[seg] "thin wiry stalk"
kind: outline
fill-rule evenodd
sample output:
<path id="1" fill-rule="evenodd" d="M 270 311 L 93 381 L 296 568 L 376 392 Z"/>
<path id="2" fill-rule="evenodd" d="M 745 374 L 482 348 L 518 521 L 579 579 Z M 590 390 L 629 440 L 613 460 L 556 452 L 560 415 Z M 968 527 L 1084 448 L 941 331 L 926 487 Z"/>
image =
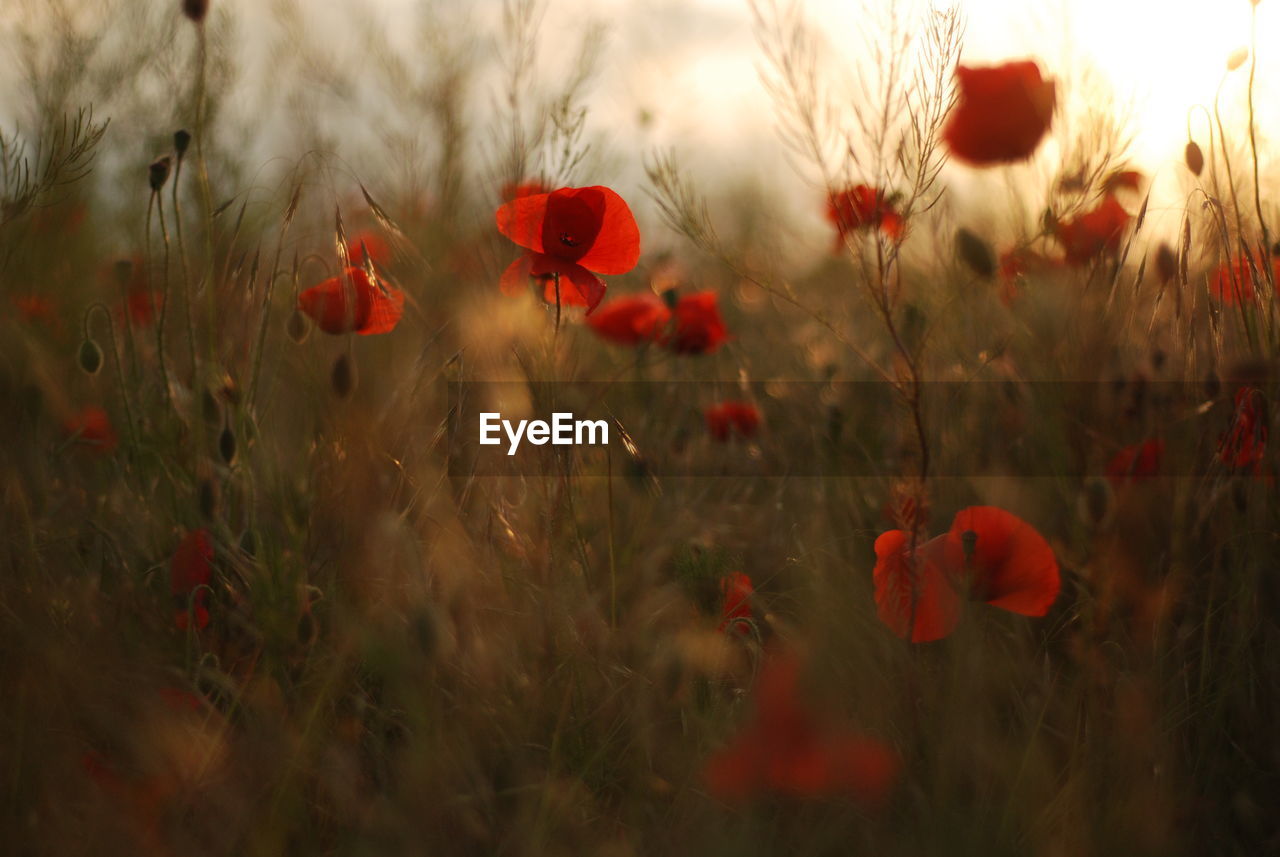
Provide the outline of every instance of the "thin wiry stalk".
<path id="1" fill-rule="evenodd" d="M 163 196 L 159 191 L 153 192 L 152 197 L 155 202 L 164 250 L 161 280 L 161 301 L 158 309 L 157 330 L 157 346 L 158 362 L 166 401 L 173 406 L 164 341 L 168 308 L 170 302 L 169 281 L 170 242 L 163 209 Z"/>
<path id="2" fill-rule="evenodd" d="M 1251 5 L 1251 29 L 1250 70 L 1247 89 L 1248 122 L 1253 171 L 1254 201 L 1265 253 L 1270 253 L 1271 242 L 1268 228 L 1263 211 L 1260 194 L 1259 164 L 1254 106 L 1254 90 L 1257 62 L 1257 4 Z M 1264 265 L 1263 279 L 1271 287 L 1267 293 L 1274 299 L 1274 273 L 1272 265 Z"/>
<path id="3" fill-rule="evenodd" d="M 177 156 L 171 192 L 174 212 L 175 228 L 179 251 L 183 281 L 184 304 L 192 387 L 196 386 L 195 382 L 198 376 L 198 361 L 196 347 L 196 339 L 193 315 L 193 288 L 184 237 L 183 222 L 180 202 L 179 187 L 184 159 L 183 154 Z"/>
<path id="4" fill-rule="evenodd" d="M 136 450 L 138 445 L 137 431 L 128 394 L 128 380 L 124 373 L 114 331 L 114 326 L 110 310 L 102 302 L 95 302 L 86 309 L 82 322 L 83 338 L 90 339 L 90 324 L 93 313 L 100 310 L 107 320 L 107 331 L 119 395 L 123 404 L 132 447 Z"/>

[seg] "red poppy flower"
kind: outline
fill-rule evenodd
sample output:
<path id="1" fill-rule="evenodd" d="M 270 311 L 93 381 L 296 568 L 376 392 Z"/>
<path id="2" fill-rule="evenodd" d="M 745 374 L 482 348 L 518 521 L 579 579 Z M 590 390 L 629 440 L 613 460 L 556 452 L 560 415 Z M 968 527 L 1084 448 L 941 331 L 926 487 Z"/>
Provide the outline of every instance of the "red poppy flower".
<path id="1" fill-rule="evenodd" d="M 839 252 L 850 233 L 861 230 L 878 228 L 895 241 L 902 236 L 904 220 L 886 200 L 884 192 L 863 184 L 859 184 L 843 190 L 830 192 L 828 196 L 826 217 L 837 229 L 835 251 Z"/>
<path id="2" fill-rule="evenodd" d="M 382 334 L 394 329 L 403 315 L 404 293 L 387 285 L 384 281 L 372 282 L 363 267 L 346 268 L 345 277 L 332 277 L 302 292 L 298 300 L 299 309 L 311 317 L 323 331 L 332 334 L 353 332 L 363 335 Z"/>
<path id="3" fill-rule="evenodd" d="M 65 432 L 78 443 L 89 447 L 103 454 L 111 453 L 118 446 L 118 439 L 107 414 L 103 409 L 95 406 L 86 406 L 79 412 L 66 420 L 63 427 Z"/>
<path id="4" fill-rule="evenodd" d="M 527 181 L 525 182 L 504 185 L 501 191 L 501 195 L 504 202 L 510 202 L 519 198 L 549 193 L 549 189 L 537 181 Z"/>
<path id="5" fill-rule="evenodd" d="M 960 619 L 961 601 L 955 574 L 946 564 L 943 543 L 945 535 L 917 546 L 915 558 L 909 549 L 908 534 L 901 530 L 890 530 L 877 537 L 874 547 L 877 559 L 873 575 L 878 616 L 894 633 L 913 642 L 927 642 L 943 638 L 952 632 Z"/>
<path id="6" fill-rule="evenodd" d="M 57 331 L 61 329 L 61 322 L 58 316 L 56 303 L 50 298 L 37 295 L 13 295 L 11 301 L 19 316 L 27 323 L 42 325 L 51 331 Z"/>
<path id="7" fill-rule="evenodd" d="M 117 312 L 117 317 L 123 325 L 126 312 L 130 323 L 136 327 L 147 327 L 156 321 L 160 309 L 163 305 L 164 299 L 163 293 L 159 291 L 150 291 L 143 287 L 129 289 Z"/>
<path id="8" fill-rule="evenodd" d="M 1020 283 L 1029 274 L 1048 270 L 1061 266 L 1061 262 L 1056 262 L 1042 254 L 1026 248 L 1008 250 L 1000 256 L 998 270 L 1000 300 L 1009 308 L 1020 296 Z"/>
<path id="9" fill-rule="evenodd" d="M 211 567 L 213 556 L 213 544 L 208 530 L 202 528 L 187 532 L 171 558 L 170 571 L 171 591 L 176 602 L 175 625 L 179 630 L 187 630 L 194 615 L 196 629 L 204 629 L 209 621 L 209 613 L 205 604 L 208 594 L 207 587 L 211 579 Z"/>
<path id="10" fill-rule="evenodd" d="M 1238 469 L 1252 468 L 1255 473 L 1262 469 L 1269 432 L 1269 423 L 1266 416 L 1265 403 L 1261 391 L 1253 387 L 1240 387 L 1234 395 L 1234 407 L 1231 425 L 1221 437 L 1218 446 L 1218 457 L 1227 466 Z"/>
<path id="11" fill-rule="evenodd" d="M 720 580 L 720 588 L 723 599 L 721 614 L 722 620 L 717 629 L 722 632 L 731 627 L 738 633 L 744 636 L 747 632 L 746 624 L 734 620 L 752 618 L 751 600 L 754 594 L 754 588 L 750 577 L 740 572 L 734 572 Z"/>
<path id="12" fill-rule="evenodd" d="M 882 534 L 875 543 L 877 562 L 873 573 L 878 616 L 897 634 L 914 642 L 926 642 L 948 636 L 959 621 L 961 593 L 967 589 L 968 597 L 1027 616 L 1044 616 L 1056 598 L 1060 587 L 1059 569 L 1051 547 L 1033 527 L 1010 513 L 995 507 L 969 507 L 958 512 L 949 532 L 917 546 L 915 557 L 910 553 L 907 533 L 896 529 Z"/>
<path id="13" fill-rule="evenodd" d="M 652 293 L 642 293 L 612 300 L 600 307 L 585 320 L 596 334 L 605 340 L 622 345 L 633 346 L 656 340 L 671 319 L 671 311 L 662 299 Z"/>
<path id="14" fill-rule="evenodd" d="M 850 797 L 871 810 L 884 805 L 899 777 L 902 762 L 895 752 L 880 742 L 845 728 L 833 727 L 824 722 L 799 696 L 799 661 L 793 656 L 776 655 L 766 660 L 756 681 L 754 717 L 726 746 L 708 759 L 703 773 L 710 793 L 721 799 L 738 802 L 766 794 L 798 798 Z"/>
<path id="15" fill-rule="evenodd" d="M 1224 264 L 1220 266 L 1210 280 L 1210 293 L 1214 299 L 1228 306 L 1232 306 L 1243 303 L 1257 303 L 1259 288 L 1266 288 L 1265 272 L 1260 270 L 1255 274 L 1247 258 L 1240 257 L 1231 265 Z M 1270 256 L 1274 279 L 1280 283 L 1280 256 Z"/>
<path id="16" fill-rule="evenodd" d="M 708 429 L 715 440 L 723 442 L 734 436 L 745 438 L 753 436 L 758 428 L 761 419 L 759 411 L 753 403 L 742 401 L 726 401 L 706 408 L 705 418 Z"/>
<path id="17" fill-rule="evenodd" d="M 1116 253 L 1120 248 L 1122 236 L 1131 219 L 1128 213 L 1111 194 L 1107 194 L 1095 209 L 1081 214 L 1073 220 L 1059 222 L 1056 229 L 1058 239 L 1064 248 L 1066 262 L 1071 265 L 1079 266 L 1087 263 L 1103 253 Z"/>
<path id="18" fill-rule="evenodd" d="M 519 294 L 530 277 L 560 276 L 560 297 L 562 303 L 585 305 L 589 314 L 598 305 L 605 292 L 605 285 L 596 274 L 623 274 L 634 268 L 639 259 L 640 239 L 638 227 L 628 206 L 620 196 L 607 187 L 594 186 L 583 188 L 564 188 L 550 192 L 518 197 L 500 207 L 495 216 L 499 231 L 529 252 L 511 264 L 503 274 L 500 283 L 505 294 Z"/>
<path id="19" fill-rule="evenodd" d="M 1165 447 L 1165 442 L 1157 437 L 1121 449 L 1111 458 L 1106 467 L 1106 476 L 1114 484 L 1119 485 L 1129 481 L 1137 481 L 1150 478 L 1158 474 Z"/>
<path id="20" fill-rule="evenodd" d="M 1114 170 L 1103 180 L 1103 191 L 1109 194 L 1122 189 L 1136 191 L 1140 189 L 1143 176 L 1141 172 L 1134 170 Z"/>
<path id="21" fill-rule="evenodd" d="M 989 67 L 971 67 L 959 65 L 956 70 L 958 100 L 943 132 L 944 139 L 954 157 L 971 165 L 984 166 L 1016 162 L 1028 158 L 1037 148 L 1051 124 L 1055 105 L 1055 82 L 1042 78 L 1039 66 L 1033 61 L 1020 61 Z"/>
<path id="22" fill-rule="evenodd" d="M 664 334 L 659 343 L 679 354 L 703 354 L 715 352 L 729 337 L 726 326 L 719 314 L 717 293 L 706 291 L 679 297 L 674 310 L 674 329 Z"/>
<path id="23" fill-rule="evenodd" d="M 391 248 L 382 236 L 371 230 L 362 230 L 351 237 L 348 241 L 351 265 L 358 266 L 363 265 L 364 252 L 367 251 L 368 255 L 372 261 L 378 264 L 385 264 L 391 260 Z"/>

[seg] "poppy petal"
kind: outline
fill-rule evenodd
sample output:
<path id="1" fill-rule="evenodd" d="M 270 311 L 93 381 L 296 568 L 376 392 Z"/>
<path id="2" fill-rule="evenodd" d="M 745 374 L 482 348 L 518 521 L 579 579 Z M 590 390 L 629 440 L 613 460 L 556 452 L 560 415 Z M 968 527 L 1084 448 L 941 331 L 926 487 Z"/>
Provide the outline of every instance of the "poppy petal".
<path id="1" fill-rule="evenodd" d="M 528 254 L 522 254 L 507 267 L 501 276 L 499 284 L 501 290 L 506 296 L 515 297 L 523 294 L 528 287 L 531 274 L 532 257 Z"/>
<path id="2" fill-rule="evenodd" d="M 589 250 L 577 261 L 582 267 L 599 274 L 612 275 L 624 274 L 632 270 L 638 262 L 640 253 L 640 233 L 633 215 L 626 202 L 615 192 L 607 187 L 597 186 L 582 190 L 599 193 L 602 207 L 599 230 Z"/>
<path id="3" fill-rule="evenodd" d="M 951 634 L 959 620 L 961 611 L 961 598 L 947 569 L 941 550 L 941 536 L 917 547 L 919 570 L 913 573 L 906 532 L 892 529 L 878 537 L 874 547 L 877 559 L 873 574 L 878 617 L 898 636 L 905 638 L 910 634 L 910 642 L 930 642 Z"/>
<path id="4" fill-rule="evenodd" d="M 366 322 L 356 332 L 361 335 L 373 335 L 389 332 L 397 326 L 403 315 L 405 296 L 403 291 L 388 287 L 384 290 L 371 285 L 368 292 L 369 300 Z"/>
<path id="5" fill-rule="evenodd" d="M 542 193 L 518 197 L 504 204 L 497 209 L 495 216 L 497 227 L 502 234 L 520 246 L 537 253 L 543 253 L 543 234 L 550 194 Z"/>
<path id="6" fill-rule="evenodd" d="M 530 272 L 534 277 L 546 277 L 552 274 L 560 274 L 560 301 L 562 305 L 587 307 L 587 312 L 589 316 L 603 298 L 606 290 L 606 285 L 599 277 L 576 263 L 545 254 L 539 254 L 533 257 Z M 556 301 L 554 281 L 548 280 L 545 287 L 544 295 L 550 304 Z"/>
<path id="7" fill-rule="evenodd" d="M 1011 513 L 996 507 L 981 506 L 966 508 L 957 513 L 946 539 L 946 559 L 953 567 L 969 570 L 972 596 L 997 607 L 1027 616 L 1044 616 L 1056 599 L 1060 588 L 1059 567 L 1052 549 L 1042 535 L 1029 524 Z M 966 558 L 966 533 L 971 533 L 972 555 Z"/>

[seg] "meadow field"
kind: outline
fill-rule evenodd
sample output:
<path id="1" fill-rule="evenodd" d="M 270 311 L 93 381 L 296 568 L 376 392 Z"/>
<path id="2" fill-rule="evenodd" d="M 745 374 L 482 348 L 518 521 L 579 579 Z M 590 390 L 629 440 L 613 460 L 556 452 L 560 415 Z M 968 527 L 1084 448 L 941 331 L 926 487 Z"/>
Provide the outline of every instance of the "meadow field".
<path id="1" fill-rule="evenodd" d="M 390 32 L 366 5 L 194 0 L 16 0 L 1 11 L 0 292 L 0 855 L 1037 855 L 1280 855 L 1280 520 L 1270 414 L 1280 383 L 1280 220 L 1273 0 L 1221 0 L 1243 22 L 1236 52 L 1211 57 L 1210 100 L 1163 90 L 1187 136 L 1135 146 L 1159 126 L 1084 62 L 1036 55 L 1013 33 L 976 32 L 964 5 L 865 1 L 854 32 L 793 0 L 742 0 L 758 87 L 770 112 L 743 118 L 744 158 L 730 164 L 672 130 L 695 125 L 611 91 L 631 32 L 564 0 L 390 3 Z M 548 420 L 565 412 L 608 429 L 576 443 L 482 443 L 483 415 Z M 650 4 L 676 29 L 699 2 Z"/>

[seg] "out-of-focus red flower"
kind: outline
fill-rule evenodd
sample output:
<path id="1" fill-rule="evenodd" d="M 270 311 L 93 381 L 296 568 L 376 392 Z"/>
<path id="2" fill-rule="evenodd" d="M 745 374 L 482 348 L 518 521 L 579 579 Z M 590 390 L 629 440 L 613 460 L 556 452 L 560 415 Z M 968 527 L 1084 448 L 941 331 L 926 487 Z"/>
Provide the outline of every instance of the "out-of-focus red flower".
<path id="1" fill-rule="evenodd" d="M 353 266 L 362 266 L 365 250 L 373 262 L 379 265 L 391 262 L 391 252 L 389 244 L 380 234 L 371 230 L 363 230 L 353 235 L 348 241 L 350 261 Z"/>
<path id="2" fill-rule="evenodd" d="M 126 312 L 130 322 L 135 326 L 149 326 L 156 321 L 160 309 L 163 305 L 164 297 L 162 292 L 158 291 L 152 292 L 144 289 L 131 289 L 126 296 L 122 304 L 121 318 Z"/>
<path id="3" fill-rule="evenodd" d="M 510 202 L 516 199 L 548 193 L 549 189 L 537 181 L 527 181 L 519 183 L 506 184 L 502 187 L 501 195 L 504 202 Z"/>
<path id="4" fill-rule="evenodd" d="M 1005 510 L 994 507 L 969 507 L 956 514 L 949 532 L 917 545 L 913 556 L 906 531 L 892 530 L 880 535 L 875 544 L 877 560 L 873 574 L 878 616 L 895 633 L 914 642 L 926 642 L 948 636 L 959 621 L 962 595 L 1026 616 L 1044 616 L 1056 598 L 1061 584 L 1056 558 L 1046 540 L 1030 525 Z"/>
<path id="5" fill-rule="evenodd" d="M 902 237 L 904 221 L 887 200 L 883 191 L 863 184 L 859 184 L 842 190 L 832 191 L 828 194 L 826 217 L 836 228 L 835 252 L 839 252 L 850 234 L 862 230 L 879 228 L 887 236 L 896 240 Z"/>
<path id="6" fill-rule="evenodd" d="M 1231 426 L 1220 438 L 1218 446 L 1218 457 L 1226 465 L 1235 469 L 1250 469 L 1259 474 L 1263 467 L 1267 442 L 1269 437 L 1269 423 L 1262 391 L 1254 387 L 1240 387 L 1235 393 Z"/>
<path id="7" fill-rule="evenodd" d="M 19 316 L 25 323 L 42 325 L 51 332 L 58 332 L 63 329 L 62 322 L 58 315 L 56 303 L 51 298 L 38 295 L 14 295 L 11 301 Z"/>
<path id="8" fill-rule="evenodd" d="M 733 572 L 720 580 L 720 588 L 722 596 L 721 621 L 717 629 L 722 632 L 731 627 L 740 635 L 745 635 L 747 631 L 746 624 L 734 620 L 748 620 L 752 618 L 751 600 L 754 595 L 753 583 L 747 575 L 741 572 Z"/>
<path id="9" fill-rule="evenodd" d="M 193 617 L 197 629 L 204 629 L 209 621 L 209 613 L 206 605 L 208 593 L 207 587 L 211 579 L 212 562 L 214 554 L 212 540 L 207 529 L 201 528 L 187 533 L 179 544 L 171 559 L 170 570 L 171 591 L 175 601 L 175 625 L 180 630 L 188 630 Z"/>
<path id="10" fill-rule="evenodd" d="M 719 312 L 717 294 L 707 291 L 683 296 L 675 304 L 673 329 L 664 333 L 659 343 L 679 354 L 688 354 L 692 355 L 712 353 L 730 338 Z"/>
<path id="11" fill-rule="evenodd" d="M 1033 273 L 1046 271 L 1061 267 L 1061 263 L 1028 248 L 1016 248 L 1003 253 L 1000 257 L 998 266 L 999 296 L 1004 306 L 1011 306 L 1020 295 L 1020 284 L 1025 277 Z"/>
<path id="12" fill-rule="evenodd" d="M 901 760 L 894 751 L 881 742 L 846 728 L 833 726 L 806 704 L 799 694 L 800 661 L 792 655 L 774 655 L 767 658 L 756 681 L 754 716 L 727 745 L 708 759 L 703 773 L 710 793 L 723 800 L 738 802 L 769 795 L 793 798 L 849 797 L 868 809 L 879 809 L 887 802 L 900 776 Z"/>
<path id="13" fill-rule="evenodd" d="M 615 299 L 601 306 L 586 319 L 587 324 L 599 336 L 607 341 L 622 345 L 633 346 L 656 341 L 671 319 L 671 311 L 662 299 L 652 293 L 641 293 Z"/>
<path id="14" fill-rule="evenodd" d="M 118 444 L 118 439 L 108 416 L 102 408 L 95 406 L 86 406 L 77 413 L 65 420 L 63 428 L 67 435 L 75 439 L 76 443 L 83 445 L 103 454 L 108 454 L 115 450 Z"/>
<path id="15" fill-rule="evenodd" d="M 1033 61 L 1017 61 L 989 67 L 972 67 L 959 65 L 956 70 L 958 101 L 949 118 L 943 133 L 944 139 L 954 157 L 971 165 L 984 166 L 1016 162 L 1028 158 L 1037 148 L 1051 124 L 1056 100 L 1055 82 L 1042 78 L 1039 66 Z"/>
<path id="16" fill-rule="evenodd" d="M 1103 181 L 1103 192 L 1110 194 L 1120 190 L 1139 191 L 1144 176 L 1141 172 L 1134 170 L 1114 170 Z"/>
<path id="17" fill-rule="evenodd" d="M 1239 257 L 1232 265 L 1222 264 L 1212 276 L 1209 283 L 1211 296 L 1224 305 L 1232 306 L 1242 303 L 1256 303 L 1261 289 L 1267 288 L 1265 270 L 1259 270 L 1255 273 L 1247 258 Z M 1269 255 L 1274 279 L 1280 283 L 1280 256 Z"/>
<path id="18" fill-rule="evenodd" d="M 499 232 L 529 251 L 511 264 L 502 275 L 500 285 L 505 294 L 520 294 L 530 278 L 548 278 L 559 275 L 561 303 L 585 305 L 589 315 L 604 297 L 605 284 L 596 274 L 614 275 L 628 273 L 639 260 L 640 238 L 637 224 L 625 201 L 614 190 L 601 186 L 569 188 L 517 197 L 501 206 L 495 216 Z"/>
<path id="19" fill-rule="evenodd" d="M 1130 215 L 1111 194 L 1107 194 L 1095 209 L 1083 213 L 1069 221 L 1060 221 L 1057 225 L 1057 237 L 1065 250 L 1065 259 L 1068 264 L 1077 266 L 1086 264 L 1104 253 L 1116 253 L 1120 248 L 1123 234 L 1131 219 Z"/>
<path id="20" fill-rule="evenodd" d="M 708 429 L 714 439 L 723 442 L 735 437 L 748 438 L 754 436 L 759 426 L 761 418 L 759 410 L 754 404 L 744 401 L 725 401 L 707 408 L 704 415 Z"/>
<path id="21" fill-rule="evenodd" d="M 1111 458 L 1106 467 L 1106 476 L 1114 484 L 1119 485 L 1129 481 L 1138 481 L 1157 476 L 1165 448 L 1164 439 L 1152 438 L 1140 443 L 1122 448 Z"/>
<path id="22" fill-rule="evenodd" d="M 298 307 L 315 321 L 322 331 L 332 334 L 353 332 L 363 335 L 381 334 L 393 330 L 403 315 L 404 293 L 388 285 L 383 281 L 373 282 L 363 267 L 347 267 L 344 277 L 330 278 L 302 292 L 298 299 Z"/>

